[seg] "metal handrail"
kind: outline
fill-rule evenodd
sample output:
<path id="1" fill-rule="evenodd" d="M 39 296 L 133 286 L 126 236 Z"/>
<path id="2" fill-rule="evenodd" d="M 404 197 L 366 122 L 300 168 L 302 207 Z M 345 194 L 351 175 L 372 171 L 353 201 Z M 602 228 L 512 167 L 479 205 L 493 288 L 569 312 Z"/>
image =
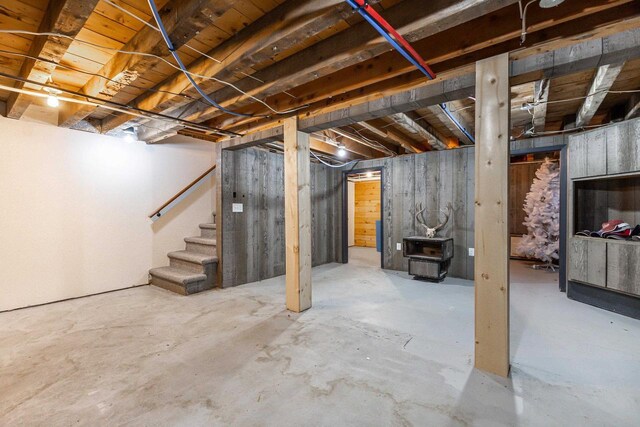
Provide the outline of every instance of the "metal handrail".
<path id="1" fill-rule="evenodd" d="M 185 187 L 179 192 L 172 197 L 165 203 L 151 214 L 149 218 L 153 219 L 155 217 L 159 218 L 162 214 L 161 213 L 163 209 L 164 209 L 202 180 L 213 171 L 217 167 L 214 165 L 205 172 Z"/>

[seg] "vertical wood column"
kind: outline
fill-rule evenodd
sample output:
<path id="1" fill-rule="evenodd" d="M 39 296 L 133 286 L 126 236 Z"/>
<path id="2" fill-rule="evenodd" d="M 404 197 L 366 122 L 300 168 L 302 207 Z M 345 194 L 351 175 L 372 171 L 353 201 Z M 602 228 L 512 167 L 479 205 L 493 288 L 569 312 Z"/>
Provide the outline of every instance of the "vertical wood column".
<path id="1" fill-rule="evenodd" d="M 215 174 L 215 213 L 216 235 L 216 252 L 218 260 L 217 265 L 217 274 L 216 287 L 222 288 L 223 286 L 223 232 L 223 184 L 222 180 L 223 166 L 223 148 L 222 143 L 217 143 L 215 151 L 215 161 L 216 165 Z"/>
<path id="2" fill-rule="evenodd" d="M 311 270 L 312 266 L 311 249 L 311 230 L 310 169 L 310 146 L 309 135 L 298 131 L 297 117 L 285 119 L 284 131 L 285 220 L 286 252 L 286 308 L 294 312 L 300 312 L 310 308 L 312 300 L 311 287 Z"/>
<path id="3" fill-rule="evenodd" d="M 509 373 L 509 249 L 508 222 L 508 170 L 510 158 L 510 109 L 509 54 L 502 54 L 476 63 L 476 143 L 475 174 L 475 306 L 475 368 L 506 377 Z"/>

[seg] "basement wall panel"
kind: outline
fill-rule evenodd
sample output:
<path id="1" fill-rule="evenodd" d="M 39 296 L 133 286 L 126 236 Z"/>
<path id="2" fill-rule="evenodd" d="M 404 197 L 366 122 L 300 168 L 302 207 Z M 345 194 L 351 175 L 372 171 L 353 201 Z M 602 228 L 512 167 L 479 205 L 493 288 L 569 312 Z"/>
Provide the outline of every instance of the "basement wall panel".
<path id="1" fill-rule="evenodd" d="M 449 202 L 453 209 L 448 224 L 438 235 L 454 238 L 454 256 L 449 272 L 450 277 L 473 279 L 473 258 L 468 256 L 468 248 L 474 245 L 473 210 L 474 178 L 474 155 L 475 149 L 471 147 L 444 151 L 434 151 L 385 159 L 367 160 L 358 163 L 357 168 L 362 169 L 382 166 L 383 206 L 383 236 L 384 268 L 393 270 L 408 271 L 408 261 L 397 248 L 397 243 L 402 243 L 403 238 L 416 235 L 423 235 L 421 227 L 415 218 L 417 204 L 422 203 L 422 207 L 426 209 L 424 217 L 428 225 L 432 227 L 443 220 Z"/>
<path id="2" fill-rule="evenodd" d="M 223 239 L 223 287 L 234 286 L 267 279 L 285 274 L 284 170 L 284 155 L 257 148 L 249 148 L 238 150 L 223 150 L 222 203 Z M 311 163 L 311 199 L 312 265 L 316 266 L 341 260 L 341 215 L 342 191 L 341 172 L 317 163 Z M 242 204 L 242 212 L 233 212 L 233 204 Z"/>

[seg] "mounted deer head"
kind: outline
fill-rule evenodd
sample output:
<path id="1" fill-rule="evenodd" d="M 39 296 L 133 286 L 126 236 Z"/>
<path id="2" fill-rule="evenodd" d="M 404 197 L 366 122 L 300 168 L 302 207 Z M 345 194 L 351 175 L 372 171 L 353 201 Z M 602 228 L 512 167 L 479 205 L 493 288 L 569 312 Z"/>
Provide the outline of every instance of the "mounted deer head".
<path id="1" fill-rule="evenodd" d="M 445 215 L 444 221 L 432 228 L 427 225 L 425 220 L 423 214 L 426 208 L 422 208 L 422 203 L 416 204 L 416 214 L 415 216 L 418 223 L 425 229 L 425 233 L 427 238 L 434 238 L 436 235 L 436 233 L 445 227 L 450 217 L 452 211 L 452 207 L 451 203 L 448 203 L 446 212 L 442 210 L 441 212 Z"/>

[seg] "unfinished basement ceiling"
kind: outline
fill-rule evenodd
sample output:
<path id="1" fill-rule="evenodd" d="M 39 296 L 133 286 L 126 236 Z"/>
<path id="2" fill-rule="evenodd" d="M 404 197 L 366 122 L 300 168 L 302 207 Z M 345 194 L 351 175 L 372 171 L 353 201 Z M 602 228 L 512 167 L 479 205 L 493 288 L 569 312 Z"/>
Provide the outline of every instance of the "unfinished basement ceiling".
<path id="1" fill-rule="evenodd" d="M 440 77 L 431 82 L 411 65 L 344 1 L 245 0 L 233 1 L 160 0 L 156 2 L 180 57 L 209 97 L 228 109 L 249 116 L 239 117 L 214 108 L 197 93 L 176 66 L 155 25 L 147 0 L 67 0 L 62 3 L 77 12 L 59 11 L 58 23 L 73 22 L 76 33 L 70 43 L 52 50 L 46 46 L 57 39 L 52 36 L 36 36 L 45 46 L 33 42 L 46 14 L 52 15 L 54 3 L 45 0 L 7 1 L 0 22 L 0 52 L 0 100 L 8 103 L 8 117 L 20 118 L 28 104 L 44 105 L 44 100 L 19 94 L 20 104 L 7 89 L 11 87 L 42 91 L 41 85 L 20 82 L 16 77 L 44 83 L 48 76 L 37 70 L 44 64 L 50 71 L 50 84 L 64 91 L 63 95 L 81 100 L 85 94 L 98 102 L 110 101 L 122 106 L 120 110 L 64 102 L 58 115 L 60 126 L 96 132 L 118 134 L 132 125 L 144 141 L 155 142 L 180 132 L 213 142 L 278 125 L 283 118 L 296 114 L 302 117 L 334 111 L 345 106 L 375 100 L 404 90 L 431 85 L 472 72 L 475 61 L 509 50 L 516 59 L 554 50 L 640 27 L 640 3 L 626 0 L 589 0 L 565 3 L 547 10 L 534 5 L 527 14 L 527 40 L 522 44 L 517 0 L 468 2 L 448 1 L 425 5 L 423 0 L 387 0 L 371 2 L 412 44 Z M 327 130 L 315 136 L 314 150 L 334 158 L 342 148 L 347 159 L 365 159 L 452 148 L 473 143 L 475 101 L 464 97 L 436 105 Z M 574 122 L 598 70 L 597 62 L 590 67 L 556 77 L 526 76 L 512 84 L 512 136 L 527 137 L 562 130 Z M 624 62 L 606 94 L 583 128 L 621 119 L 637 99 L 632 91 L 640 90 L 640 59 L 633 57 Z M 132 108 L 164 117 L 142 118 L 122 112 Z"/>

